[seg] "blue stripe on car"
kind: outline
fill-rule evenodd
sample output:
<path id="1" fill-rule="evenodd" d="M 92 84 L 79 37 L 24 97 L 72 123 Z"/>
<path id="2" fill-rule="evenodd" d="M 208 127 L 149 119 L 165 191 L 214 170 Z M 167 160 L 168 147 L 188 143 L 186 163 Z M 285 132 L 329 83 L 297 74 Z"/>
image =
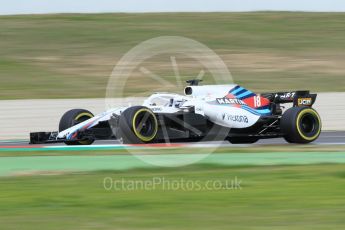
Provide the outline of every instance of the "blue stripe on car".
<path id="1" fill-rule="evenodd" d="M 239 88 L 241 87 L 237 85 L 238 86 L 236 86 L 229 91 L 229 93 L 232 93 Z"/>
<path id="2" fill-rule="evenodd" d="M 270 115 L 271 113 L 272 112 L 268 109 L 264 109 L 258 110 L 260 109 L 254 109 L 250 107 L 244 105 L 244 106 L 241 107 L 249 112 L 253 113 L 253 114 L 261 116 L 262 115 Z"/>
<path id="3" fill-rule="evenodd" d="M 237 95 L 236 97 L 240 99 L 241 99 L 247 96 L 252 94 L 252 92 L 250 91 L 246 91 L 242 93 Z"/>
<path id="4" fill-rule="evenodd" d="M 246 90 L 244 88 L 240 87 L 236 89 L 231 92 L 230 90 L 231 94 L 232 94 L 236 95 L 237 93 L 243 90 Z"/>

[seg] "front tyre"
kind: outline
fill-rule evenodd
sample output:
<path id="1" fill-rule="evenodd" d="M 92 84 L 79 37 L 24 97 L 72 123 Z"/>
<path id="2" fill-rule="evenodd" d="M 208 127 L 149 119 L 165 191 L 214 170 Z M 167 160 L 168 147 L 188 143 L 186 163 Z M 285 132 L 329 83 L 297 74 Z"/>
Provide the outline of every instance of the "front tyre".
<path id="1" fill-rule="evenodd" d="M 59 132 L 60 132 L 80 123 L 94 117 L 94 116 L 90 111 L 83 109 L 73 109 L 68 111 L 64 114 L 60 120 L 59 127 Z M 92 144 L 95 140 L 88 139 L 87 140 L 71 141 L 65 141 L 66 146 L 67 145 L 88 145 Z"/>
<path id="2" fill-rule="evenodd" d="M 155 138 L 157 134 L 158 128 L 158 122 L 156 117 L 154 113 L 149 108 L 142 106 L 133 106 L 123 111 L 120 117 L 119 124 L 119 137 L 122 138 L 123 143 L 128 144 L 133 144 L 148 143 L 152 142 Z"/>
<path id="3" fill-rule="evenodd" d="M 290 143 L 298 143 L 303 144 L 312 142 L 316 140 L 319 136 L 321 132 L 321 126 L 322 126 L 320 117 L 318 113 L 312 108 L 308 107 L 292 107 L 287 110 L 282 116 L 280 124 L 281 130 L 283 134 L 286 141 Z"/>

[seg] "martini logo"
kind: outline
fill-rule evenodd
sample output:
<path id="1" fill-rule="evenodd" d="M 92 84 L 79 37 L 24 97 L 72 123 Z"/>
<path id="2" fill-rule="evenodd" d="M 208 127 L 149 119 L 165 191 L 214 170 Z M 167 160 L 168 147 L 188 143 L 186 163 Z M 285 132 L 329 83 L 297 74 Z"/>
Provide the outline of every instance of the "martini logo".
<path id="1" fill-rule="evenodd" d="M 238 99 L 221 98 L 220 98 L 218 98 L 216 99 L 219 104 L 233 104 L 244 105 L 246 104 L 242 101 Z"/>

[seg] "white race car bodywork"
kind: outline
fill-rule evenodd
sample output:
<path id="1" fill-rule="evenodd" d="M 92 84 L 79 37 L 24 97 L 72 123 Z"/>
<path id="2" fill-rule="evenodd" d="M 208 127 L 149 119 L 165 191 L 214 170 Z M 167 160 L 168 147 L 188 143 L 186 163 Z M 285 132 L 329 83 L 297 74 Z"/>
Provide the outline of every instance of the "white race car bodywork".
<path id="1" fill-rule="evenodd" d="M 182 112 L 200 114 L 215 124 L 229 128 L 247 128 L 252 126 L 259 120 L 262 115 L 266 115 L 270 112 L 266 110 L 256 110 L 250 107 L 239 97 L 234 96 L 236 92 L 241 93 L 239 96 L 244 95 L 244 97 L 251 96 L 253 100 L 257 100 L 256 95 L 251 92 L 236 85 L 206 85 L 202 86 L 189 86 L 185 88 L 185 95 L 182 95 L 170 93 L 156 93 L 147 98 L 142 105 L 150 109 L 156 114 L 172 114 Z M 69 128 L 58 133 L 57 139 L 65 139 L 69 140 L 73 138 L 73 134 L 77 132 L 92 128 L 101 122 L 110 120 L 112 116 L 116 115 L 120 116 L 122 112 L 129 107 L 122 107 L 108 110 L 85 121 Z M 226 96 L 232 91 L 234 92 L 230 97 Z"/>
<path id="2" fill-rule="evenodd" d="M 67 145 L 90 145 L 96 140 L 117 140 L 125 144 L 139 144 L 177 142 L 214 141 L 228 141 L 233 144 L 252 144 L 261 139 L 272 138 L 283 138 L 290 143 L 306 144 L 315 141 L 321 133 L 321 119 L 316 110 L 312 108 L 318 94 L 313 94 L 308 90 L 281 92 L 271 92 L 260 94 L 256 94 L 238 85 L 209 85 L 199 86 L 200 79 L 187 80 L 190 85 L 185 88 L 184 95 L 172 93 L 155 93 L 146 99 L 142 105 L 113 108 L 93 117 L 90 111 L 83 109 L 72 109 L 66 112 L 62 117 L 59 124 L 59 131 L 51 132 L 36 132 L 30 133 L 30 144 L 55 143 L 63 142 Z M 284 111 L 282 104 L 291 103 L 292 107 Z"/>

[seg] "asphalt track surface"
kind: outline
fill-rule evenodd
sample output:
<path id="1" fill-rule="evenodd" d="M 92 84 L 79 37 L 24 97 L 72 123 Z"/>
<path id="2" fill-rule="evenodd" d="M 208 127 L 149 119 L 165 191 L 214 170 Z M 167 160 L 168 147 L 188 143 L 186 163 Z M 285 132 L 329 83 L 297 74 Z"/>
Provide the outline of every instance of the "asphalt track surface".
<path id="1" fill-rule="evenodd" d="M 327 144 L 332 145 L 332 144 L 336 145 L 340 145 L 345 144 L 345 131 L 323 131 L 320 136 L 313 144 L 320 145 L 325 145 Z M 24 147 L 29 145 L 28 140 L 2 140 L 0 143 L 0 149 L 5 148 L 9 146 L 16 147 Z M 254 145 L 289 145 L 283 138 L 274 138 L 272 139 L 266 139 L 260 140 Z M 95 142 L 94 142 L 92 146 L 96 146 L 103 145 L 105 146 L 120 145 L 119 141 L 113 140 L 100 140 Z M 69 147 L 62 143 L 57 143 L 55 144 L 50 144 L 38 145 L 41 146 L 62 146 Z M 227 142 L 223 142 L 220 146 L 235 146 Z M 207 144 L 211 145 L 216 142 L 202 142 L 199 144 Z M 37 145 L 30 145 L 31 147 L 35 147 Z M 183 143 L 187 145 L 189 143 Z"/>

